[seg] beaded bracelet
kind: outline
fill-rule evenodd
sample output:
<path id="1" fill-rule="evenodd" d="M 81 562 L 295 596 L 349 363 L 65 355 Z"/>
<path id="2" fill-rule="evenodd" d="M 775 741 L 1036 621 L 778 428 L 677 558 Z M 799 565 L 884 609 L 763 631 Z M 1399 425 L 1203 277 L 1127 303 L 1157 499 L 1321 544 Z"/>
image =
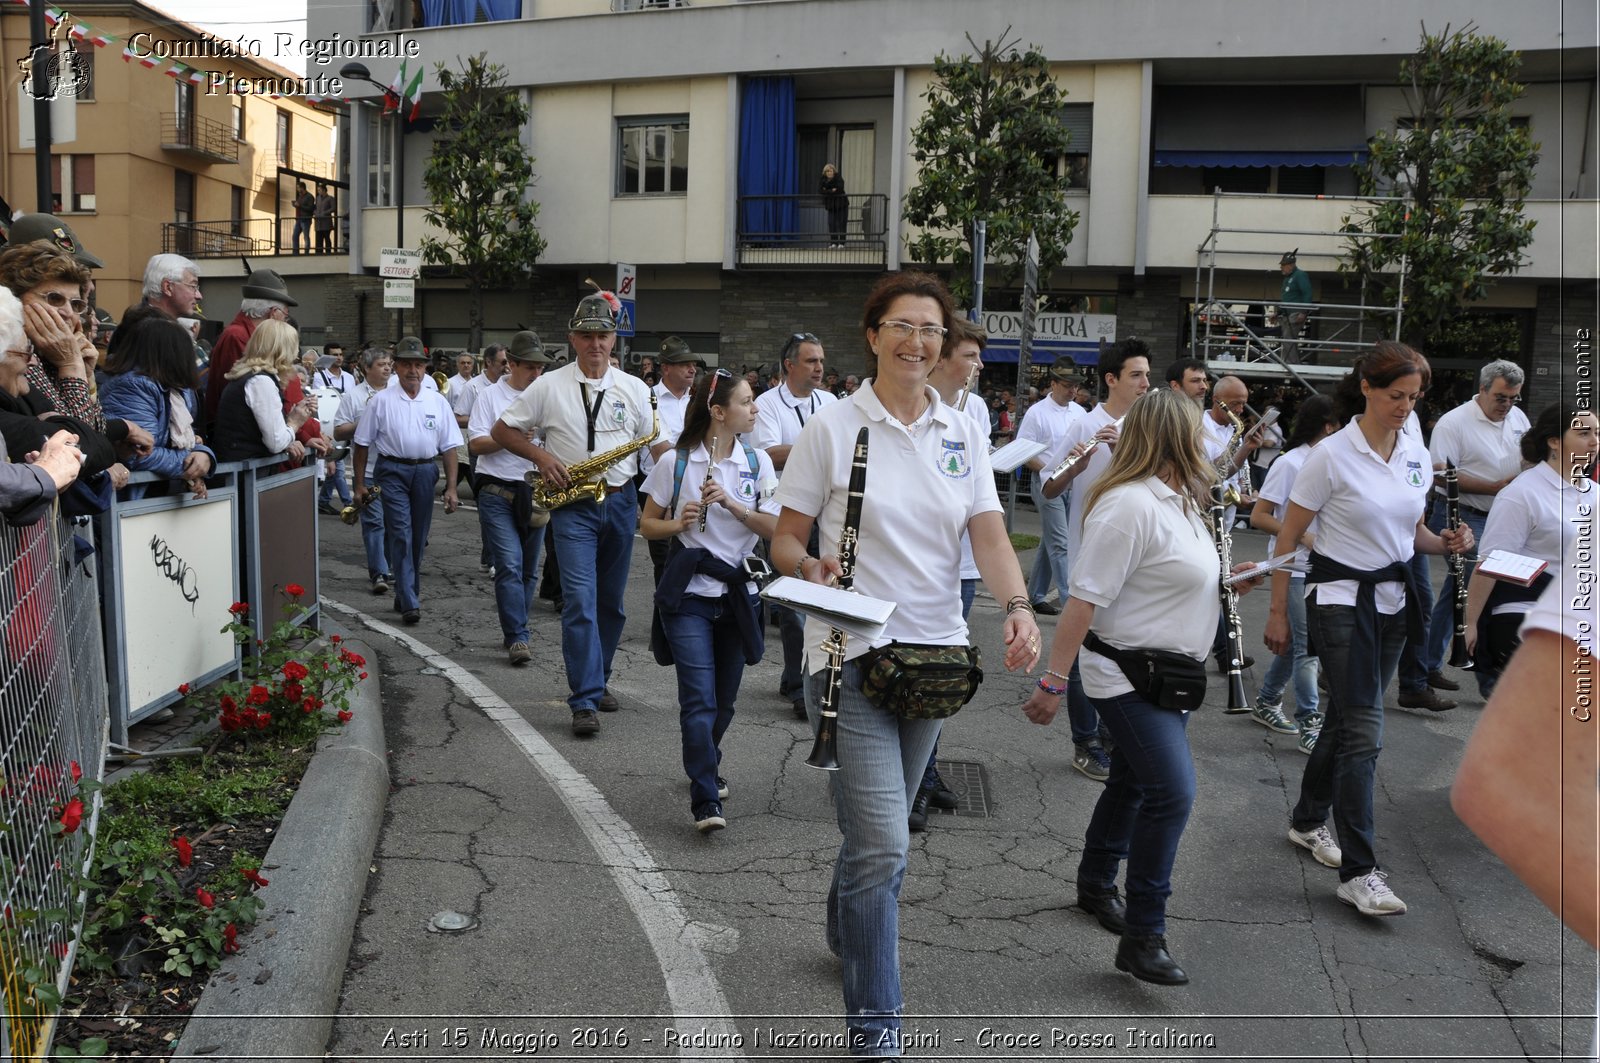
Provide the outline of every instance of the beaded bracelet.
<path id="1" fill-rule="evenodd" d="M 1050 669 L 1044 669 L 1044 675 L 1049 676 L 1053 676 L 1061 680 L 1063 684 L 1069 683 L 1069 676 L 1063 674 Z"/>
<path id="2" fill-rule="evenodd" d="M 1050 695 L 1059 697 L 1064 696 L 1067 692 L 1067 688 L 1065 685 L 1059 686 L 1054 686 L 1048 683 L 1045 678 L 1041 677 L 1037 682 L 1038 688 Z M 1052 672 L 1047 672 L 1047 674 L 1057 674 Z"/>

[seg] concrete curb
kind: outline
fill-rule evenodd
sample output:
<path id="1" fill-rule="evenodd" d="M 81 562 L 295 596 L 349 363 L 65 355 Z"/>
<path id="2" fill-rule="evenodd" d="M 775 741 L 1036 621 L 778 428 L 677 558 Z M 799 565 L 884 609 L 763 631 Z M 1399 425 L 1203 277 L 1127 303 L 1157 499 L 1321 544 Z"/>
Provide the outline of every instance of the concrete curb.
<path id="1" fill-rule="evenodd" d="M 369 679 L 357 685 L 351 699 L 352 721 L 322 740 L 263 863 L 271 885 L 260 894 L 265 904 L 257 923 L 242 936 L 242 952 L 225 959 L 206 986 L 172 1059 L 278 1060 L 288 1057 L 321 1058 L 326 1050 L 346 968 L 350 944 L 382 823 L 390 784 L 376 655 L 370 644 L 351 637 L 348 630 L 326 622 L 325 632 L 339 631 L 351 649 L 367 658 Z"/>

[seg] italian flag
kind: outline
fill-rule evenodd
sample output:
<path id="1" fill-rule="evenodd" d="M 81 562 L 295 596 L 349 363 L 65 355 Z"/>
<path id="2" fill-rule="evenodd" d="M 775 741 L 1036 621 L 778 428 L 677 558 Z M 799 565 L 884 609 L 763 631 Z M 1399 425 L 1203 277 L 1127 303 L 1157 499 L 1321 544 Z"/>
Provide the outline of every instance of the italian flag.
<path id="1" fill-rule="evenodd" d="M 153 69 L 160 64 L 160 60 L 151 53 L 147 52 L 138 56 L 138 60 L 142 66 L 148 69 Z"/>
<path id="2" fill-rule="evenodd" d="M 385 92 L 383 114 L 387 114 L 399 108 L 402 102 L 406 75 L 407 59 L 403 58 L 397 71 Z"/>
<path id="3" fill-rule="evenodd" d="M 182 79 L 186 68 L 183 64 L 175 64 L 164 72 L 169 76 L 175 79 Z"/>
<path id="4" fill-rule="evenodd" d="M 135 58 L 137 53 L 132 49 L 131 45 L 126 45 L 122 51 L 122 55 L 124 62 L 128 62 Z"/>
<path id="5" fill-rule="evenodd" d="M 419 68 L 412 77 L 405 89 L 405 99 L 410 105 L 410 110 L 407 119 L 414 121 L 421 112 L 423 71 L 419 63 Z"/>
<path id="6" fill-rule="evenodd" d="M 109 35 L 103 33 L 95 32 L 90 38 L 93 44 L 97 47 L 106 47 L 113 43 L 113 38 Z"/>
<path id="7" fill-rule="evenodd" d="M 186 80 L 193 84 L 198 85 L 203 84 L 206 79 L 205 73 L 196 69 L 190 69 L 186 76 Z"/>

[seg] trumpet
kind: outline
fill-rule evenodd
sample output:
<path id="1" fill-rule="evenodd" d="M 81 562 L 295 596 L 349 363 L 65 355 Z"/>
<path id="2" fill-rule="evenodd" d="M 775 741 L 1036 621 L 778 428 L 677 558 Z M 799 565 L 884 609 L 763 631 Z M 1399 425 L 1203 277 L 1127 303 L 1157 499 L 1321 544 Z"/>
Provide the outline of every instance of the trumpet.
<path id="1" fill-rule="evenodd" d="M 1069 453 L 1059 465 L 1045 476 L 1044 483 L 1052 480 L 1074 467 L 1079 463 L 1089 457 L 1104 441 L 1098 437 L 1092 437 L 1082 450 L 1075 453 Z M 1118 418 L 1110 426 L 1119 429 L 1125 418 Z"/>
<path id="2" fill-rule="evenodd" d="M 825 690 L 819 712 L 819 725 L 813 749 L 806 763 L 822 770 L 838 770 L 837 747 L 837 717 L 848 634 L 843 630 L 834 626 L 822 647 L 827 658 Z M 868 429 L 864 427 L 859 430 L 855 445 L 844 522 L 840 535 L 838 553 L 841 569 L 838 585 L 845 590 L 851 589 L 859 532 L 859 526 L 867 469 Z"/>
<path id="3" fill-rule="evenodd" d="M 354 525 L 358 520 L 362 511 L 381 497 L 381 487 L 375 484 L 368 488 L 367 494 L 360 501 L 342 508 L 340 512 L 340 520 L 347 525 Z"/>
<path id="4" fill-rule="evenodd" d="M 698 530 L 702 532 L 706 531 L 709 511 L 709 505 L 704 501 L 705 490 L 713 483 L 713 473 L 716 460 L 715 453 L 717 445 L 717 439 L 714 434 L 710 439 L 710 443 L 708 451 L 708 466 L 705 478 L 701 486 L 701 506 L 698 516 Z"/>

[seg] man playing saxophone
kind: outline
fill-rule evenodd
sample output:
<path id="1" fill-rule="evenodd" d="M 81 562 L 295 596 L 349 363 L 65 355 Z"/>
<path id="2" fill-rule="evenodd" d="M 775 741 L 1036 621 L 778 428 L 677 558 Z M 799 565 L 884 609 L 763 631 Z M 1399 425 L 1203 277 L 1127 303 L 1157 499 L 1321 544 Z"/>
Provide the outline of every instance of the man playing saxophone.
<path id="1" fill-rule="evenodd" d="M 1223 375 L 1213 386 L 1210 406 L 1202 417 L 1201 445 L 1206 458 L 1217 467 L 1227 503 L 1222 518 L 1221 535 L 1231 535 L 1239 503 L 1255 494 L 1245 470 L 1250 443 L 1241 418 L 1248 404 L 1248 388 L 1239 377 Z M 1219 673 L 1227 675 L 1230 667 L 1227 609 L 1221 609 L 1213 649 Z M 1241 668 L 1250 668 L 1255 660 L 1246 655 L 1241 662 Z M 1248 704 L 1242 708 L 1230 707 L 1227 712 L 1248 712 Z"/>
<path id="2" fill-rule="evenodd" d="M 599 732 L 598 712 L 616 710 L 619 705 L 606 688 L 625 622 L 624 599 L 638 510 L 633 478 L 638 469 L 638 451 L 654 435 L 650 388 L 642 380 L 611 366 L 610 357 L 616 341 L 616 297 L 604 291 L 582 298 L 570 322 L 568 338 L 574 361 L 535 380 L 501 415 L 490 431 L 494 443 L 537 464 L 544 493 L 550 494 L 550 523 L 562 590 L 562 652 L 568 682 L 573 734 L 584 736 Z M 532 428 L 543 432 L 544 446 L 533 445 L 526 433 Z M 586 473 L 578 477 L 568 470 L 576 465 Z"/>

